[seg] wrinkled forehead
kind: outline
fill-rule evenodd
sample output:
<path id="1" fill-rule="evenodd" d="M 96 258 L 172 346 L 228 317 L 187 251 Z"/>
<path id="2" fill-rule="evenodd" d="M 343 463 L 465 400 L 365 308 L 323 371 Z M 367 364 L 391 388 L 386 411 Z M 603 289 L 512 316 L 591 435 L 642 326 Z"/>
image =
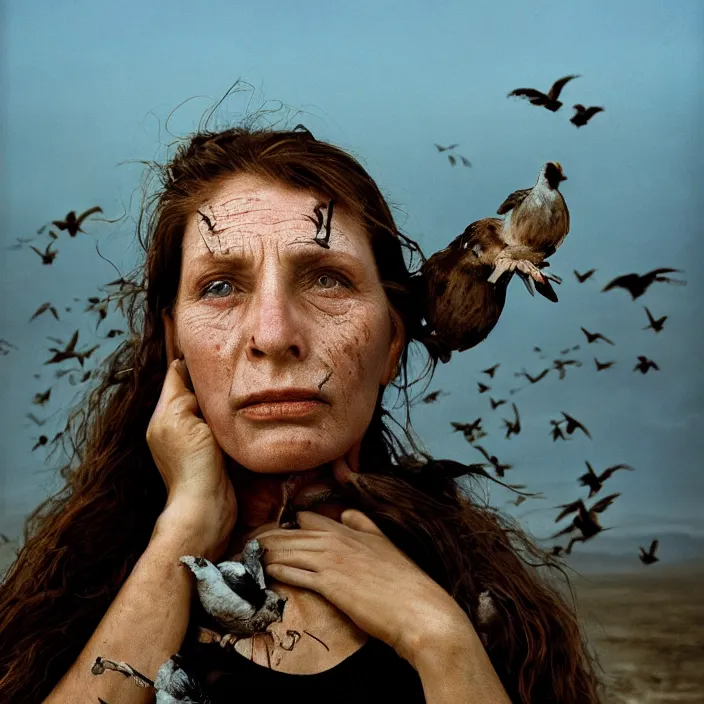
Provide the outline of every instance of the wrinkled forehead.
<path id="1" fill-rule="evenodd" d="M 313 242 L 314 238 L 323 239 L 329 234 L 328 243 L 331 247 L 362 257 L 371 254 L 369 239 L 362 227 L 335 202 L 310 192 L 251 180 L 239 180 L 227 184 L 202 204 L 189 220 L 184 239 L 184 249 L 190 251 L 191 258 L 208 254 L 225 255 L 248 251 L 263 247 L 280 249 L 284 248 L 321 247 Z"/>

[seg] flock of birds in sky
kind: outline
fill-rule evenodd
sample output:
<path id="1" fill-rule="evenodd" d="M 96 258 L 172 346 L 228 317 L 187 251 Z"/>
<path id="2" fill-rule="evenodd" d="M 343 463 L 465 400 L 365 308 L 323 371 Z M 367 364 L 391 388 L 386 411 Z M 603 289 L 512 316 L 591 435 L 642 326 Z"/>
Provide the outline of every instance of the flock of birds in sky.
<path id="1" fill-rule="evenodd" d="M 565 240 L 570 224 L 569 211 L 558 186 L 567 178 L 560 163 L 551 161 L 544 163 L 534 186 L 511 192 L 497 210 L 497 216 L 473 222 L 446 247 L 427 259 L 411 281 L 423 306 L 425 345 L 443 364 L 449 361 L 452 353 L 469 349 L 484 340 L 497 323 L 505 302 L 507 286 L 515 274 L 521 278 L 531 296 L 536 291 L 552 302 L 559 300 L 550 282 L 561 284 L 562 278 L 546 272 L 547 260 Z M 247 633 L 244 623 L 253 619 L 252 600 L 242 600 L 242 589 L 257 591 L 260 605 L 266 604 L 274 621 L 283 606 L 267 593 L 256 552 L 256 541 L 250 541 L 251 555 L 242 555 L 241 561 L 214 566 L 202 558 L 185 556 L 181 559 L 197 577 L 201 602 L 207 611 L 207 591 L 218 579 L 219 588 L 239 604 L 227 626 L 228 633 Z M 589 490 L 588 496 L 560 506 L 555 523 L 572 516 L 570 522 L 551 537 L 570 536 L 567 546 L 553 545 L 549 555 L 570 554 L 575 543 L 588 541 L 605 530 L 598 517 L 621 495 L 616 492 L 590 502 L 617 471 L 635 471 L 629 464 L 616 464 L 597 471 L 585 460 L 587 471 L 576 478 L 579 486 Z M 508 390 L 509 397 L 554 375 L 565 380 L 569 369 L 582 367 L 586 363 L 575 352 L 597 344 L 592 356 L 596 374 L 610 370 L 618 361 L 603 356 L 617 344 L 603 333 L 580 327 L 585 339 L 552 355 L 551 363 L 530 373 L 526 368 L 513 372 L 513 378 L 526 379 L 526 384 Z M 159 704 L 179 701 L 205 704 L 209 700 L 180 666 L 178 653 L 161 666 L 155 683 L 125 664 L 99 657 L 93 667 L 93 675 L 111 668 L 131 677 L 138 685 L 155 687 Z M 472 466 L 480 473 L 515 491 L 519 496 L 511 502 L 517 506 L 531 498 L 544 498 L 542 494 L 521 492 L 525 485 L 508 485 L 500 481 L 514 466 L 502 461 L 478 441 L 487 436 L 482 416 L 470 423 L 452 422 L 453 432 L 459 432 L 484 460 Z M 77 350 L 79 332 L 77 328 L 68 342 L 49 336 L 54 345 L 45 366 L 77 361 L 78 365 L 62 367 L 55 372 L 56 379 L 68 374 L 72 386 L 89 381 L 92 371 L 83 369 L 100 344 Z M 487 396 L 492 413 L 506 405 L 502 420 L 505 441 L 523 432 L 518 404 L 498 392 L 501 362 L 483 370 L 476 391 Z M 656 283 L 686 284 L 668 275 L 681 270 L 660 267 L 644 274 L 630 273 L 616 277 L 603 286 L 602 291 L 626 290 L 634 302 Z M 105 286 L 119 288 L 103 297 L 89 297 L 84 313 L 97 314 L 96 331 L 108 313 L 110 303 L 118 299 L 117 307 L 124 315 L 123 298 L 137 285 L 121 277 Z M 565 85 L 579 76 L 569 75 L 557 80 L 546 94 L 530 87 L 513 90 L 507 96 L 528 99 L 530 103 L 556 113 L 564 104 L 558 100 Z M 546 433 L 554 442 L 571 440 L 578 433 L 593 438 L 585 423 L 564 410 L 550 421 Z M 76 238 L 88 218 L 104 211 L 97 205 L 78 215 L 75 210 L 50 224 Z M 52 248 L 60 237 L 50 226 L 46 248 L 33 246 L 34 238 L 18 238 L 12 250 L 20 250 L 28 244 L 46 266 L 53 265 L 59 250 Z M 315 207 L 316 243 L 328 249 L 334 200 Z M 571 123 L 580 128 L 603 108 L 575 104 Z M 655 317 L 649 307 L 643 307 L 648 324 L 642 328 L 660 334 L 669 316 Z M 656 361 L 639 354 L 632 371 L 644 374 L 660 370 Z M 29 322 L 48 313 L 60 322 L 59 306 L 47 301 L 37 308 Z M 657 561 L 658 539 L 647 549 L 640 547 L 640 560 L 647 566 Z M 50 401 L 52 387 L 35 394 L 32 403 L 42 408 Z M 589 286 L 597 269 L 573 273 L 578 284 Z M 51 441 L 43 432 L 32 449 L 55 444 L 63 434 L 58 432 Z M 0 356 L 19 349 L 7 339 L 0 339 Z M 422 397 L 424 403 L 433 403 L 446 393 L 438 389 Z M 28 412 L 27 417 L 40 428 L 48 421 Z M 539 360 L 550 359 L 541 347 L 532 347 Z M 439 152 L 454 150 L 460 144 L 435 145 Z M 125 334 L 122 329 L 110 329 L 105 340 Z M 121 370 L 109 380 L 120 384 Z M 465 156 L 459 156 L 464 166 L 473 166 Z M 447 157 L 454 167 L 457 158 L 451 154 Z M 327 207 L 327 222 L 321 211 Z M 326 237 L 318 237 L 325 227 Z M 47 225 L 37 231 L 41 236 Z"/>

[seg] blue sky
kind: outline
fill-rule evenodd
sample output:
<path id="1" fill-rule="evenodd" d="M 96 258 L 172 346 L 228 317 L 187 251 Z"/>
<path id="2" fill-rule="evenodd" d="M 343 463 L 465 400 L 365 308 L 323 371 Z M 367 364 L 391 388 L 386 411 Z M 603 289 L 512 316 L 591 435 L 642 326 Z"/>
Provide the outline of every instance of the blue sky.
<path id="1" fill-rule="evenodd" d="M 7 251 L 17 237 L 30 237 L 46 222 L 100 203 L 109 219 L 138 210 L 142 167 L 129 161 L 163 156 L 166 117 L 185 100 L 168 124 L 173 135 L 193 132 L 201 115 L 239 78 L 254 87 L 229 99 L 217 114 L 223 126 L 248 108 L 292 106 L 271 118 L 303 122 L 319 138 L 334 142 L 358 156 L 393 204 L 401 231 L 420 242 L 427 256 L 445 246 L 472 221 L 492 215 L 510 191 L 532 186 L 544 161 L 560 160 L 569 179 L 562 188 L 572 216 L 571 232 L 551 261 L 551 270 L 563 277 L 558 304 L 529 296 L 518 279 L 511 284 L 502 320 L 484 343 L 439 367 L 430 388 L 450 391 L 433 405 L 420 404 L 413 410 L 414 427 L 435 456 L 478 462 L 481 458 L 449 424 L 482 416 L 489 435 L 482 444 L 514 467 L 506 477 L 545 492 L 548 498 L 511 508 L 506 491 L 491 487 L 490 500 L 511 510 L 539 538 L 555 531 L 553 506 L 585 495 L 576 482 L 588 459 L 597 470 L 624 461 L 637 471 L 617 473 L 602 493 L 623 492 L 602 520 L 617 536 L 656 535 L 659 530 L 704 533 L 702 455 L 701 285 L 696 207 L 704 186 L 701 131 L 704 7 L 697 1 L 549 2 L 327 2 L 248 4 L 225 2 L 8 2 L 2 9 L 2 101 L 3 207 L 0 335 L 20 348 L 0 358 L 0 381 L 3 387 L 0 532 L 18 535 L 23 516 L 58 486 L 41 450 L 30 452 L 40 432 L 24 413 L 47 417 L 50 438 L 64 426 L 66 409 L 78 389 L 43 368 L 53 336 L 67 340 L 78 326 L 80 349 L 94 343 L 96 318 L 71 299 L 98 295 L 97 287 L 118 277 L 112 266 L 97 256 L 95 245 L 126 274 L 137 261 L 133 221 L 85 227 L 90 234 L 58 241 L 58 259 L 48 268 L 32 250 Z M 659 266 L 684 268 L 687 287 L 657 284 L 635 303 L 624 291 L 598 292 L 615 275 Z M 550 363 L 531 350 L 536 344 L 552 355 L 577 343 L 583 367 L 569 368 L 564 382 L 553 371 L 538 384 L 508 397 L 508 390 L 525 384 L 512 373 L 525 367 L 534 374 Z M 500 362 L 491 395 L 516 401 L 524 421 L 522 435 L 505 440 L 501 431 L 504 406 L 491 413 L 487 394 L 477 395 L 478 370 Z M 571 73 L 582 74 L 562 91 L 565 105 L 557 114 L 505 96 L 513 88 L 529 86 L 547 90 L 555 79 Z M 563 409 L 585 422 L 594 437 L 552 443 L 549 423 Z M 568 122 L 575 102 L 606 108 L 579 131 Z M 457 143 L 474 168 L 452 167 L 432 143 Z M 47 315 L 28 323 L 36 307 L 48 300 L 74 309 L 59 322 Z M 660 335 L 641 329 L 648 323 L 642 305 L 668 318 Z M 662 368 L 644 376 L 631 372 L 639 353 L 654 359 Z M 581 326 L 612 337 L 617 346 L 586 343 Z M 579 286 L 571 272 L 596 267 L 593 279 Z M 52 384 L 52 400 L 42 409 L 30 402 Z M 596 374 L 595 357 L 616 360 L 615 368 Z M 116 315 L 100 325 L 98 338 L 120 322 Z"/>

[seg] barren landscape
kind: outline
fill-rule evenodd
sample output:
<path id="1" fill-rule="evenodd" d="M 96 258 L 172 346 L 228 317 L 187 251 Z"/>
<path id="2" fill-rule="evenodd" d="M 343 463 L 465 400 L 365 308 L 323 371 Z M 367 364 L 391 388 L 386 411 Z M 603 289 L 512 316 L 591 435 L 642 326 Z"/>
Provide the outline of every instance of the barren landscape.
<path id="1" fill-rule="evenodd" d="M 662 566 L 657 564 L 624 574 L 590 574 L 570 578 L 577 596 L 579 612 L 585 624 L 588 636 L 599 657 L 602 670 L 601 674 L 609 690 L 603 704 L 658 704 L 662 702 L 704 702 L 704 564 L 686 564 L 679 566 Z"/>

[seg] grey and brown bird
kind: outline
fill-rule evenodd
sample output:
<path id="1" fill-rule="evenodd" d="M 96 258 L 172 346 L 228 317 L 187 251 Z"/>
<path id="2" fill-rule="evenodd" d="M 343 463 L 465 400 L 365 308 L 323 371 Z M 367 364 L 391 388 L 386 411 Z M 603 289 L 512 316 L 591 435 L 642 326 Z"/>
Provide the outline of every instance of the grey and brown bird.
<path id="1" fill-rule="evenodd" d="M 590 490 L 588 498 L 590 498 L 601 490 L 605 481 L 613 475 L 617 470 L 622 469 L 633 471 L 634 468 L 625 464 L 619 464 L 606 468 L 601 474 L 597 475 L 588 461 L 584 461 L 588 468 L 588 472 L 580 476 L 578 480 L 581 486 L 588 486 Z"/>
<path id="2" fill-rule="evenodd" d="M 594 106 L 586 107 L 581 104 L 576 104 L 572 107 L 576 112 L 569 121 L 578 128 L 586 125 L 593 116 L 598 113 L 604 111 L 604 107 Z"/>
<path id="3" fill-rule="evenodd" d="M 639 371 L 643 374 L 647 373 L 649 369 L 659 370 L 659 366 L 652 360 L 648 359 L 646 356 L 640 355 L 638 357 L 639 362 L 634 367 L 633 371 Z"/>
<path id="4" fill-rule="evenodd" d="M 599 340 L 603 340 L 609 344 L 614 345 L 615 343 L 600 333 L 594 333 L 590 332 L 583 327 L 580 327 L 581 331 L 585 334 L 589 345 Z"/>
<path id="5" fill-rule="evenodd" d="M 642 545 L 640 548 L 640 553 L 639 557 L 642 562 L 647 565 L 652 564 L 660 560 L 654 555 L 660 542 L 656 539 L 651 542 L 650 549 L 646 552 Z"/>
<path id="6" fill-rule="evenodd" d="M 656 282 L 662 282 L 679 285 L 684 285 L 688 282 L 665 276 L 665 274 L 672 273 L 682 273 L 682 270 L 671 268 L 658 268 L 641 275 L 634 273 L 623 275 L 615 278 L 606 285 L 602 290 L 603 293 L 618 288 L 623 288 L 629 292 L 633 300 L 635 300 L 644 294 L 651 285 Z"/>
<path id="7" fill-rule="evenodd" d="M 580 75 L 570 75 L 557 79 L 546 94 L 534 88 L 523 88 L 515 89 L 506 96 L 511 97 L 527 98 L 532 105 L 543 107 L 553 112 L 559 110 L 563 103 L 558 100 L 562 90 L 566 83 L 576 78 L 580 77 Z"/>
<path id="8" fill-rule="evenodd" d="M 255 538 L 246 544 L 239 561 L 226 561 L 215 565 L 203 557 L 183 556 L 178 560 L 192 571 L 197 580 L 197 590 L 200 602 L 206 612 L 234 638 L 264 632 L 271 623 L 282 620 L 286 600 L 266 587 L 263 567 L 260 560 L 265 550 Z"/>
<path id="9" fill-rule="evenodd" d="M 656 334 L 660 332 L 663 329 L 664 323 L 668 316 L 666 315 L 661 317 L 657 319 L 654 318 L 648 308 L 644 307 L 646 313 L 649 321 L 649 325 L 644 327 L 642 330 L 653 329 Z"/>
<path id="10" fill-rule="evenodd" d="M 77 216 L 75 211 L 70 211 L 62 221 L 53 221 L 52 224 L 61 230 L 68 230 L 70 236 L 75 237 L 78 232 L 85 232 L 81 227 L 82 224 L 87 217 L 94 213 L 103 213 L 102 207 L 96 206 L 85 211 L 79 216 Z"/>
<path id="11" fill-rule="evenodd" d="M 558 249 L 570 230 L 570 215 L 564 198 L 559 189 L 560 183 L 567 179 L 559 162 L 551 161 L 544 164 L 533 187 L 512 192 L 498 208 L 497 214 L 505 215 L 501 238 L 507 246 L 498 255 L 494 263 L 494 271 L 489 278 L 490 283 L 497 281 L 504 272 L 517 269 L 528 275 L 538 284 L 542 286 L 548 278 L 560 283 L 558 278 L 541 272 L 539 266 Z"/>

